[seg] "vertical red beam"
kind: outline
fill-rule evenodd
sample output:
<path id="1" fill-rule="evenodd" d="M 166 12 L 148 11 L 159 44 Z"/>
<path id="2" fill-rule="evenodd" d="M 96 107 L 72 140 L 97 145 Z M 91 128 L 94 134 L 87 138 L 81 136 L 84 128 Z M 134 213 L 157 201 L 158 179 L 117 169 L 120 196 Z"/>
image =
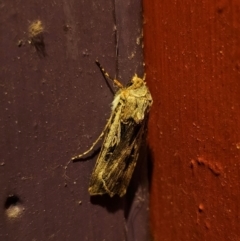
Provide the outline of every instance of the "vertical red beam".
<path id="1" fill-rule="evenodd" d="M 149 126 L 149 141 L 153 159 L 153 172 L 151 190 L 151 225 L 153 240 L 201 240 L 216 241 L 237 240 L 240 236 L 239 219 L 240 215 L 239 208 L 240 199 L 239 178 L 240 169 L 239 165 L 240 139 L 240 73 L 240 6 L 239 1 L 209 1 L 205 0 L 199 1 L 160 1 L 156 0 L 150 1 L 144 0 L 144 17 L 145 21 L 144 32 L 147 81 L 153 95 L 154 105 L 151 111 Z"/>

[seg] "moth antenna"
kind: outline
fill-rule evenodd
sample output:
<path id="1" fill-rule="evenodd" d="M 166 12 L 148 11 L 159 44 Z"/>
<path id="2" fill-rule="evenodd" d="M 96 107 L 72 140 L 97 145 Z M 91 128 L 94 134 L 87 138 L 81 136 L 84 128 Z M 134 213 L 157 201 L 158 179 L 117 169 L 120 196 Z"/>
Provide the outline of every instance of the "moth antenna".
<path id="1" fill-rule="evenodd" d="M 144 73 L 143 77 L 143 81 L 147 80 L 146 79 L 146 73 Z"/>
<path id="2" fill-rule="evenodd" d="M 123 84 L 122 86 L 121 82 L 114 78 L 109 75 L 101 65 L 97 59 L 96 61 L 95 61 L 97 65 L 100 69 L 100 70 L 104 76 L 105 78 L 109 79 L 116 85 L 120 88 L 123 88 Z"/>

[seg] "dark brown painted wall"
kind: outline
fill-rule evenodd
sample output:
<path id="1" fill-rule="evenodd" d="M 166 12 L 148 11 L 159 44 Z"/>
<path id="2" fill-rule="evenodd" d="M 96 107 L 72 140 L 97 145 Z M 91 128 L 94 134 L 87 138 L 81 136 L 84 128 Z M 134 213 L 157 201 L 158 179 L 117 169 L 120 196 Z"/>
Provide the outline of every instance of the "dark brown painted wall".
<path id="1" fill-rule="evenodd" d="M 153 95 L 154 103 L 150 118 L 149 129 L 149 140 L 154 162 L 151 190 L 151 227 L 153 240 L 170 241 L 180 240 L 209 241 L 232 241 L 239 240 L 240 234 L 240 190 L 239 186 L 240 172 L 240 49 L 240 4 L 238 0 L 210 1 L 205 0 L 201 1 L 162 1 L 156 0 L 152 1 L 144 0 L 144 15 L 145 21 L 144 34 L 145 56 L 147 80 Z"/>
<path id="2" fill-rule="evenodd" d="M 113 96 L 95 63 L 96 57 L 109 73 L 117 76 L 125 85 L 135 73 L 143 76 L 142 27 L 142 2 L 126 0 L 122 1 L 103 0 L 97 1 L 84 0 L 42 1 L 15 0 L 0 2 L 0 168 L 0 241 L 43 241 L 50 240 L 63 241 L 88 240 L 123 241 L 148 240 L 148 193 L 146 161 L 144 150 L 130 186 L 127 195 L 123 198 L 110 198 L 106 196 L 91 199 L 88 193 L 88 183 L 97 155 L 93 155 L 87 160 L 68 165 L 67 174 L 70 179 L 66 181 L 64 175 L 64 166 L 73 156 L 86 150 L 100 134 L 109 116 Z M 35 39 L 36 48 L 28 43 L 28 27 L 34 20 L 41 20 L 44 27 L 43 39 Z"/>

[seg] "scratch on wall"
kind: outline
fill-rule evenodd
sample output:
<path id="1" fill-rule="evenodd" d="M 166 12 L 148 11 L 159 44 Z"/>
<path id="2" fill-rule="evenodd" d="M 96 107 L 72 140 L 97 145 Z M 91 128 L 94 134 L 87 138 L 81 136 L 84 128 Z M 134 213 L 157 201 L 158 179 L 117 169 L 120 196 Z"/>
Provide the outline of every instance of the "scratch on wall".
<path id="1" fill-rule="evenodd" d="M 71 58 L 75 60 L 77 59 L 79 54 L 78 51 L 78 44 L 76 40 L 77 38 L 76 27 L 76 23 L 73 12 L 71 4 L 69 1 L 63 1 L 63 10 L 65 14 L 67 24 L 64 29 L 68 31 L 68 32 L 66 35 L 67 40 L 66 47 L 66 54 L 67 58 Z"/>
<path id="2" fill-rule="evenodd" d="M 196 163 L 199 166 L 207 167 L 215 176 L 217 176 L 221 175 L 222 171 L 222 168 L 220 164 L 212 161 L 206 160 L 206 159 L 202 157 L 198 157 L 198 158 L 195 159 L 197 160 L 193 160 L 192 159 L 191 164 L 192 169 L 196 167 Z"/>

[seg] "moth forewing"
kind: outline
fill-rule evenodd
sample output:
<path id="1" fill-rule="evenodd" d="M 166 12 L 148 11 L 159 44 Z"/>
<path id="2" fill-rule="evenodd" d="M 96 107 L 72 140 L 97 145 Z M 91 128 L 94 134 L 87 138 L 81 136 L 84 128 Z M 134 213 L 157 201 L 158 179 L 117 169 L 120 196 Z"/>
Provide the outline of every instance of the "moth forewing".
<path id="1" fill-rule="evenodd" d="M 125 194 L 135 167 L 143 135 L 145 131 L 147 115 L 152 104 L 152 97 L 143 79 L 139 78 L 135 75 L 132 79 L 129 86 L 121 88 L 115 95 L 112 105 L 112 112 L 106 131 L 102 147 L 95 166 L 90 180 L 89 191 L 90 195 L 96 195 L 109 194 L 111 197 L 115 195 L 123 196 Z"/>
<path id="2" fill-rule="evenodd" d="M 89 191 L 91 195 L 105 194 L 106 193 L 111 196 L 118 195 L 121 197 L 125 195 L 128 186 L 135 168 L 138 157 L 139 150 L 144 132 L 145 128 L 145 125 L 137 125 L 132 122 L 132 125 L 128 125 L 126 131 L 122 136 L 124 139 L 114 151 L 108 161 L 99 163 L 99 164 L 93 172 L 90 183 Z M 98 173 L 101 173 L 101 177 L 99 179 Z M 136 133 L 135 137 L 133 138 L 133 133 Z M 101 168 L 103 168 L 104 172 L 101 172 Z"/>

